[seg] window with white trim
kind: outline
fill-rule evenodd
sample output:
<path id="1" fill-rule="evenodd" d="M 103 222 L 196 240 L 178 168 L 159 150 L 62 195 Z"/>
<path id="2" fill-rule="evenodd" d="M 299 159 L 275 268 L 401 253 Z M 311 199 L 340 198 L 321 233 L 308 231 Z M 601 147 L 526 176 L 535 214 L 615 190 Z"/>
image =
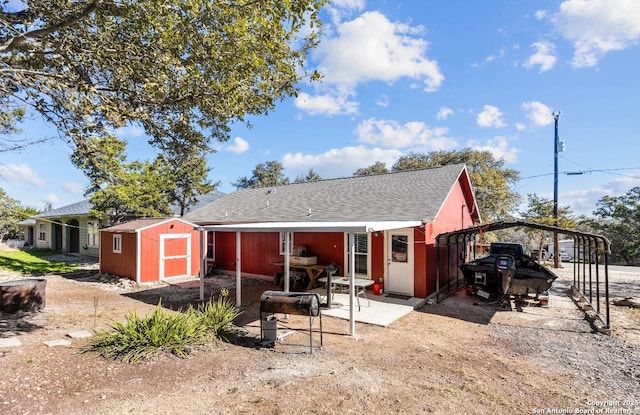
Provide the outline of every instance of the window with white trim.
<path id="1" fill-rule="evenodd" d="M 99 242 L 99 233 L 98 224 L 94 222 L 88 222 L 87 225 L 87 247 L 97 247 Z"/>
<path id="2" fill-rule="evenodd" d="M 354 252 L 355 256 L 355 273 L 364 276 L 369 276 L 369 233 L 354 233 L 354 242 L 355 248 Z M 351 259 L 349 242 L 348 241 L 348 235 L 346 235 L 347 239 L 346 247 L 347 245 L 347 270 L 345 270 L 345 275 L 349 272 Z"/>
<path id="3" fill-rule="evenodd" d="M 114 234 L 113 237 L 113 252 L 116 253 L 121 253 L 122 251 L 122 235 L 120 234 Z"/>
<path id="4" fill-rule="evenodd" d="M 38 240 L 41 241 L 46 241 L 46 224 L 42 223 L 39 224 L 39 229 Z"/>
<path id="5" fill-rule="evenodd" d="M 286 233 L 284 232 L 280 232 L 279 235 L 280 241 L 279 252 L 280 256 L 285 254 L 285 243 L 286 243 L 285 239 Z M 292 232 L 290 236 L 290 237 L 288 250 L 290 255 L 292 254 L 293 241 L 294 237 Z"/>

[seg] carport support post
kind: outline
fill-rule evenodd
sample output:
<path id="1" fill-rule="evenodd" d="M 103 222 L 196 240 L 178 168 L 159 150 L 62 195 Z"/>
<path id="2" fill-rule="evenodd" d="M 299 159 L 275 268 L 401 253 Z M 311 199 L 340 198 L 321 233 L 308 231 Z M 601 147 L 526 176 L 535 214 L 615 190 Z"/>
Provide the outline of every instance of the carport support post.
<path id="1" fill-rule="evenodd" d="M 239 307 L 241 306 L 241 232 L 236 230 L 236 306 Z"/>

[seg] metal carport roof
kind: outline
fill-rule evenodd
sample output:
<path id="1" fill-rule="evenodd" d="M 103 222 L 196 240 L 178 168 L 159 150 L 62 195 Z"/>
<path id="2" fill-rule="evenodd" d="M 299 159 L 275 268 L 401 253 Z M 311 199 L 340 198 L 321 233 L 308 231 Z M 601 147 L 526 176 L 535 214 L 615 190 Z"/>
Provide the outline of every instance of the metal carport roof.
<path id="1" fill-rule="evenodd" d="M 544 225 L 527 221 L 515 220 L 513 221 L 500 221 L 444 233 L 438 235 L 435 239 L 435 247 L 448 246 L 459 243 L 462 238 L 463 243 L 471 240 L 478 234 L 516 227 L 524 227 L 542 230 L 571 236 L 578 246 L 588 247 L 591 253 L 591 249 L 602 249 L 604 255 L 605 293 L 605 308 L 606 314 L 604 318 L 600 315 L 600 290 L 597 263 L 595 269 L 596 278 L 595 289 L 597 302 L 595 307 L 591 306 L 592 293 L 591 270 L 591 260 L 587 260 L 586 252 L 584 249 L 583 268 L 583 280 L 581 286 L 580 277 L 580 267 L 576 267 L 574 262 L 574 286 L 583 298 L 596 312 L 597 317 L 606 325 L 606 329 L 610 329 L 608 276 L 608 261 L 611 245 L 609 240 L 603 236 L 580 231 Z M 586 283 L 584 266 L 585 262 L 589 262 L 589 300 L 585 294 Z M 440 272 L 440 252 L 438 248 L 437 285 L 437 292 L 439 295 Z M 447 275 L 447 283 L 451 276 Z"/>

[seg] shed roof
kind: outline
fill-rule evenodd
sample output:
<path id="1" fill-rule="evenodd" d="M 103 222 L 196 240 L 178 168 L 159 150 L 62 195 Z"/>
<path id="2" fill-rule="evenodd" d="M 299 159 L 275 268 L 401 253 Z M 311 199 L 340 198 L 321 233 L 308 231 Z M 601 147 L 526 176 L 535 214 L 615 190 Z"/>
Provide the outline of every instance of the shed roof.
<path id="1" fill-rule="evenodd" d="M 123 223 L 118 224 L 104 229 L 102 231 L 130 232 L 138 232 L 145 229 L 164 223 L 172 221 L 179 221 L 195 227 L 195 225 L 180 219 L 176 218 L 144 218 L 140 219 L 137 219 Z"/>
<path id="2" fill-rule="evenodd" d="M 458 164 L 432 168 L 375 175 L 333 179 L 270 187 L 237 190 L 185 215 L 185 219 L 198 224 L 222 224 L 268 222 L 310 222 L 417 221 L 426 222 L 434 220 L 456 182 L 466 169 L 464 165 Z"/>

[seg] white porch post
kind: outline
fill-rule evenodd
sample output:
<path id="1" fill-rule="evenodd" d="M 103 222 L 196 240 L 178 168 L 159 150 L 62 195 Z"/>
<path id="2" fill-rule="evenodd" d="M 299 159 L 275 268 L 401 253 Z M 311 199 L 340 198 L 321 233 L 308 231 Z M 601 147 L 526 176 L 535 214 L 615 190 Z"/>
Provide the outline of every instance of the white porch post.
<path id="1" fill-rule="evenodd" d="M 350 335 L 355 337 L 355 321 L 354 308 L 355 286 L 355 237 L 354 233 L 348 233 L 349 255 L 349 275 L 350 279 L 349 290 L 349 305 L 350 327 Z"/>
<path id="2" fill-rule="evenodd" d="M 284 245 L 284 292 L 289 292 L 290 288 L 290 254 L 289 249 L 291 238 L 291 233 L 285 230 L 284 235 L 285 238 Z"/>
<path id="3" fill-rule="evenodd" d="M 200 242 L 200 256 L 199 289 L 199 300 L 202 301 L 204 300 L 204 278 L 206 266 L 206 259 L 207 257 L 204 246 L 205 248 L 204 240 L 207 236 L 207 231 L 202 228 L 199 228 Z"/>
<path id="4" fill-rule="evenodd" d="M 241 246 L 241 232 L 236 230 L 236 306 L 240 307 L 241 305 Z"/>

